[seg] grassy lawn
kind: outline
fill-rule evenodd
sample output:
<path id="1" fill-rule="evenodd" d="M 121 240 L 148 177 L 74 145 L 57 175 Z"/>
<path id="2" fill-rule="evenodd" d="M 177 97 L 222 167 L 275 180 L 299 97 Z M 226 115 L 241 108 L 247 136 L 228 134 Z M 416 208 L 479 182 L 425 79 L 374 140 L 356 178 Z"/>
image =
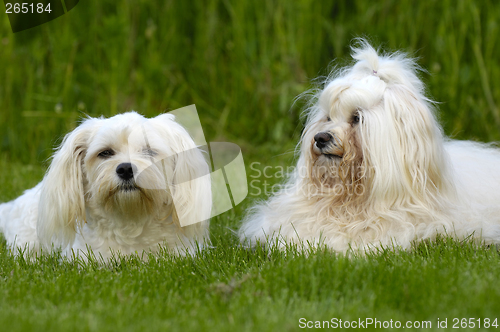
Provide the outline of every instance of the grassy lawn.
<path id="1" fill-rule="evenodd" d="M 366 35 L 389 50 L 402 49 L 420 57 L 419 63 L 429 72 L 422 75 L 432 97 L 440 102 L 440 117 L 446 134 L 455 138 L 487 141 L 500 140 L 500 91 L 496 78 L 500 76 L 500 5 L 495 1 L 450 0 L 436 1 L 323 1 L 311 0 L 289 1 L 115 1 L 81 2 L 68 14 L 37 28 L 12 34 L 6 14 L 0 12 L 0 202 L 11 200 L 41 180 L 53 147 L 83 114 L 108 116 L 133 109 L 149 116 L 195 103 L 208 141 L 228 141 L 241 145 L 249 179 L 249 196 L 237 208 L 211 220 L 211 246 L 194 257 L 173 257 L 166 253 L 144 262 L 134 257 L 118 257 L 108 264 L 67 262 L 54 253 L 31 263 L 10 255 L 0 240 L 0 330 L 7 331 L 191 331 L 278 331 L 299 330 L 310 321 L 374 319 L 381 321 L 431 321 L 431 330 L 439 330 L 436 322 L 447 319 L 448 329 L 454 326 L 453 318 L 467 318 L 482 319 L 500 319 L 500 255 L 496 247 L 484 247 L 443 238 L 431 243 L 421 243 L 409 252 L 384 252 L 363 257 L 347 257 L 322 250 L 303 252 L 292 247 L 285 251 L 242 248 L 234 235 L 246 208 L 267 195 L 261 191 L 281 181 L 280 177 L 256 177 L 268 165 L 271 173 L 294 164 L 293 149 L 302 129 L 300 114 L 302 101 L 294 102 L 294 98 L 311 87 L 313 78 L 327 74 L 330 62 L 346 64 L 351 38 Z"/>

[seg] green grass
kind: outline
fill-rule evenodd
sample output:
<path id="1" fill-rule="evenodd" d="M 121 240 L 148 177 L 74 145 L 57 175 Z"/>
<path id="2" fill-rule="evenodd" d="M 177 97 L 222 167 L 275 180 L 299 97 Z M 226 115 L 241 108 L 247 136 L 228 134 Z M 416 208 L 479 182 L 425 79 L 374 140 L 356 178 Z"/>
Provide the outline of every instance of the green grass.
<path id="1" fill-rule="evenodd" d="M 431 321 L 433 330 L 437 330 L 437 320 L 447 319 L 450 328 L 453 318 L 497 319 L 500 311 L 500 287 L 497 281 L 500 274 L 500 255 L 497 248 L 478 246 L 467 241 L 462 243 L 445 238 L 420 244 L 408 252 L 388 251 L 363 257 L 347 257 L 322 250 L 304 252 L 290 246 L 286 251 L 242 248 L 231 230 L 236 227 L 245 207 L 252 203 L 248 198 L 241 206 L 213 219 L 211 225 L 212 246 L 193 257 L 174 257 L 165 253 L 144 262 L 134 257 L 118 258 L 105 265 L 96 263 L 68 262 L 56 254 L 43 256 L 34 262 L 27 262 L 8 253 L 4 241 L 0 242 L 0 326 L 7 331 L 135 331 L 139 330 L 156 331 L 283 331 L 300 330 L 299 319 L 304 318 L 311 321 L 328 321 L 332 319 L 353 320 L 369 318 L 385 321 Z M 41 179 L 43 167 L 1 161 L 0 183 L 2 200 L 12 199 Z M 264 165 L 278 166 L 288 164 L 291 156 L 285 155 L 269 159 Z"/>
<path id="2" fill-rule="evenodd" d="M 450 327 L 453 318 L 496 318 L 500 309 L 500 288 L 497 281 L 500 270 L 500 256 L 495 248 L 479 248 L 470 243 L 460 243 L 445 239 L 429 244 L 421 244 L 411 252 L 387 252 L 362 258 L 337 256 L 325 250 L 317 250 L 307 255 L 291 247 L 285 252 L 273 249 L 270 253 L 259 248 L 253 251 L 243 249 L 224 227 L 224 218 L 218 218 L 212 237 L 214 248 L 205 250 L 195 257 L 176 258 L 165 254 L 146 263 L 133 257 L 118 259 L 107 265 L 60 262 L 58 255 L 46 256 L 34 263 L 29 263 L 9 255 L 4 246 L 0 246 L 0 324 L 7 330 L 88 331 L 166 331 L 202 330 L 207 331 L 277 331 L 299 330 L 299 319 L 324 321 L 336 318 L 347 320 L 371 318 L 383 321 L 431 321 L 436 331 L 436 320 L 448 318 Z"/>
<path id="3" fill-rule="evenodd" d="M 257 173 L 249 165 L 259 162 L 256 168 L 293 166 L 293 147 L 301 132 L 300 111 L 303 102 L 294 103 L 294 97 L 312 87 L 312 78 L 327 74 L 333 64 L 348 64 L 349 44 L 354 37 L 365 36 L 389 50 L 404 50 L 419 58 L 419 63 L 429 72 L 422 75 L 431 97 L 440 102 L 440 117 L 447 136 L 485 141 L 500 140 L 500 90 L 495 82 L 500 75 L 500 5 L 496 0 L 388 1 L 325 1 L 309 0 L 287 1 L 229 1 L 225 0 L 189 1 L 82 1 L 71 12 L 47 24 L 12 35 L 6 14 L 0 14 L 0 203 L 13 199 L 42 179 L 49 155 L 64 133 L 73 129 L 83 114 L 108 116 L 133 109 L 148 116 L 196 103 L 208 141 L 229 141 L 241 145 L 250 182 Z M 256 194 L 254 187 L 263 188 L 263 181 L 249 189 L 251 194 L 239 207 L 211 220 L 212 247 L 193 257 L 178 258 L 166 254 L 144 263 L 133 257 L 119 259 L 108 265 L 63 262 L 56 254 L 31 263 L 9 255 L 4 242 L 0 243 L 0 324 L 2 330 L 99 331 L 134 330 L 169 331 L 173 330 L 268 331 L 300 330 L 299 319 L 317 320 L 371 318 L 382 320 L 431 320 L 435 330 L 437 319 L 448 318 L 448 328 L 453 318 L 498 318 L 500 307 L 500 258 L 497 249 L 445 239 L 423 244 L 408 252 L 386 252 L 365 257 L 346 257 L 321 250 L 306 254 L 290 247 L 286 252 L 243 249 L 232 234 L 247 207 L 265 194 Z M 280 181 L 275 178 L 268 178 L 268 186 Z"/>

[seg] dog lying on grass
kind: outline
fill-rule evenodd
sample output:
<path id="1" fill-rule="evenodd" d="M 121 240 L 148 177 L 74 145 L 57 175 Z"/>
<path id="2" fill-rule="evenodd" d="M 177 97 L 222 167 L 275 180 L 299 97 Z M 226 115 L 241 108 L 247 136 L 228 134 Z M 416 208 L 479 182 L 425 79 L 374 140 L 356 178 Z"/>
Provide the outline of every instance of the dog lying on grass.
<path id="1" fill-rule="evenodd" d="M 241 240 L 253 245 L 257 242 L 288 243 L 324 245 L 338 252 L 370 250 L 383 247 L 409 248 L 412 242 L 434 238 L 439 234 L 445 234 L 461 239 L 471 236 L 487 243 L 500 243 L 500 151 L 491 145 L 465 141 L 454 141 L 446 138 L 436 119 L 433 103 L 424 93 L 424 85 L 416 74 L 419 68 L 414 60 L 401 53 L 381 55 L 365 41 L 361 39 L 359 47 L 353 49 L 354 65 L 334 71 L 314 98 L 306 112 L 307 120 L 298 148 L 300 154 L 295 170 L 281 190 L 267 201 L 259 203 L 249 210 L 240 231 Z"/>
<path id="2" fill-rule="evenodd" d="M 87 118 L 73 131 L 67 135 L 54 155 L 50 166 L 42 182 L 13 201 L 0 205 L 0 228 L 10 248 L 16 253 L 27 252 L 36 254 L 41 251 L 62 250 L 62 254 L 68 257 L 89 255 L 88 250 L 97 257 L 107 259 L 114 253 L 126 254 L 158 251 L 161 247 L 181 253 L 186 251 L 193 252 L 207 237 L 212 201 L 209 175 L 208 165 L 187 131 L 174 120 L 174 115 L 164 114 L 148 120 L 134 111 L 109 118 Z"/>

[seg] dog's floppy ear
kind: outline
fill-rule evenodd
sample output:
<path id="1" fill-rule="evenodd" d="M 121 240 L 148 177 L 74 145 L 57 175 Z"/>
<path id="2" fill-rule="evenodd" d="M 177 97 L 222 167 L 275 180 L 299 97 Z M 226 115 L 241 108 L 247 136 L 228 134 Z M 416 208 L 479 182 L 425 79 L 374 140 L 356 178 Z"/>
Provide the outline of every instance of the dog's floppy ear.
<path id="1" fill-rule="evenodd" d="M 442 143 L 444 139 L 442 132 L 434 116 L 430 102 L 420 97 L 404 86 L 400 85 L 392 87 L 385 96 L 385 109 L 391 109 L 390 113 L 394 120 L 395 125 L 394 136 L 391 140 L 393 145 L 398 147 L 396 154 L 401 163 L 398 172 L 408 191 L 412 191 L 416 198 L 426 196 L 432 199 L 450 188 L 450 184 L 445 180 L 450 178 L 446 173 L 448 168 L 447 161 L 447 156 Z"/>
<path id="2" fill-rule="evenodd" d="M 53 245 L 57 247 L 64 247 L 73 242 L 76 232 L 76 228 L 84 222 L 85 218 L 84 179 L 84 173 L 82 167 L 82 163 L 86 153 L 89 138 L 100 120 L 89 118 L 73 131 L 65 136 L 62 143 L 54 154 L 49 168 L 42 183 L 38 212 L 37 231 L 41 244 L 49 248 Z"/>
<path id="3" fill-rule="evenodd" d="M 168 142 L 165 142 L 173 149 L 174 155 L 168 159 L 172 161 L 173 170 L 172 177 L 169 181 L 175 211 L 173 216 L 175 221 L 182 227 L 195 224 L 209 219 L 212 207 L 212 198 L 209 166 L 200 148 L 198 148 L 189 134 L 182 126 L 174 121 L 174 116 L 167 114 L 156 117 L 155 119 L 163 124 L 169 132 Z"/>

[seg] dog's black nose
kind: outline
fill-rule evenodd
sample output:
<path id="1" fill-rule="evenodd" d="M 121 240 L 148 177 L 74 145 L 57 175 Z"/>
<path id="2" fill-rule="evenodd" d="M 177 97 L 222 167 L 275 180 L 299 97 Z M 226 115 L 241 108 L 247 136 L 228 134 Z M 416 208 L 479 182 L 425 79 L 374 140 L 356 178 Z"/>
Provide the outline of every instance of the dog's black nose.
<path id="1" fill-rule="evenodd" d="M 324 148 L 327 144 L 332 138 L 332 136 L 330 133 L 326 132 L 320 132 L 314 136 L 314 138 L 316 142 L 316 146 L 320 149 Z"/>
<path id="2" fill-rule="evenodd" d="M 131 180 L 129 179 L 133 178 L 133 168 L 134 166 L 130 163 L 122 163 L 118 165 L 116 169 L 116 172 L 119 177 L 124 180 Z"/>

